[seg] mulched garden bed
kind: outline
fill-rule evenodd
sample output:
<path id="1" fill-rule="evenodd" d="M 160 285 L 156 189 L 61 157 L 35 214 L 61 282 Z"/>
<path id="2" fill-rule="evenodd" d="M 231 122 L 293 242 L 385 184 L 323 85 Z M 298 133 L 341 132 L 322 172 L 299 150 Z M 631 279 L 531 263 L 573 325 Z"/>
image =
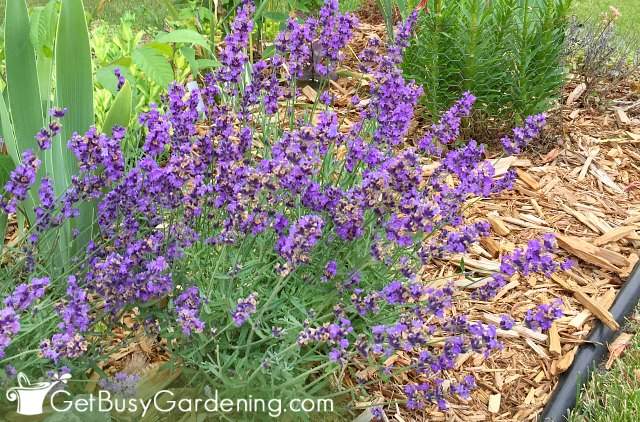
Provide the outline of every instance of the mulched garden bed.
<path id="1" fill-rule="evenodd" d="M 456 362 L 459 370 L 473 374 L 479 383 L 470 400 L 451 403 L 448 413 L 439 412 L 436 406 L 419 412 L 408 411 L 401 406 L 386 415 L 389 420 L 446 420 L 479 421 L 535 420 L 539 416 L 558 382 L 558 376 L 569 368 L 579 347 L 587 338 L 597 319 L 612 328 L 620 328 L 608 311 L 618 291 L 637 263 L 640 240 L 640 91 L 635 81 L 610 91 L 604 102 L 612 106 L 581 107 L 578 98 L 549 111 L 550 122 L 543 145 L 518 157 L 501 158 L 497 154 L 493 160 L 497 172 L 502 173 L 513 167 L 519 173 L 515 190 L 493 198 L 474 202 L 468 212 L 471 219 L 489 219 L 494 235 L 482 240 L 472 253 L 424 268 L 422 278 L 426 282 L 437 278 L 458 277 L 462 257 L 466 269 L 480 277 L 498 271 L 500 255 L 547 233 L 556 233 L 562 256 L 573 258 L 576 264 L 571 270 L 550 280 L 543 277 L 513 277 L 491 303 L 475 301 L 470 298 L 458 302 L 459 310 L 478 320 L 498 324 L 500 314 L 508 314 L 518 321 L 523 321 L 526 311 L 539 304 L 561 298 L 565 316 L 555 322 L 547 335 L 533 331 L 520 324 L 509 330 L 498 330 L 504 349 L 486 358 L 479 354 L 468 353 Z M 379 403 L 387 403 L 404 397 L 401 386 L 409 381 L 424 382 L 419 375 L 403 373 L 396 378 L 397 383 L 376 380 L 376 371 L 363 365 L 357 380 L 348 378 L 345 382 L 350 388 L 358 382 L 368 381 L 370 395 L 359 404 L 364 408 Z M 352 80 L 338 79 L 332 88 L 338 99 L 337 104 L 346 104 L 357 88 Z M 364 24 L 355 44 L 373 33 L 384 36 L 385 26 Z M 411 361 L 408 356 L 398 353 L 387 360 L 386 365 L 398 367 Z M 456 284 L 468 292 L 480 286 L 461 277 Z M 563 98 L 564 104 L 578 83 L 569 83 Z M 357 93 L 362 98 L 365 91 L 361 86 Z"/>
<path id="2" fill-rule="evenodd" d="M 468 214 L 471 219 L 484 219 L 490 222 L 494 233 L 468 254 L 423 268 L 422 280 L 457 278 L 456 284 L 467 293 L 482 285 L 460 277 L 460 259 L 464 258 L 465 270 L 478 277 L 498 271 L 500 255 L 546 233 L 556 233 L 563 255 L 574 258 L 577 264 L 568 272 L 549 280 L 541 277 L 513 277 L 492 302 L 475 301 L 467 297 L 456 305 L 474 319 L 497 324 L 500 314 L 509 314 L 519 323 L 511 330 L 498 330 L 504 348 L 487 358 L 479 354 L 468 353 L 457 361 L 459 372 L 474 374 L 478 384 L 469 401 L 452 400 L 448 413 L 439 412 L 436 406 L 420 411 L 410 411 L 399 405 L 386 410 L 388 421 L 439 420 L 482 421 L 533 420 L 539 415 L 556 385 L 559 375 L 571 365 L 575 354 L 598 319 L 612 327 L 618 327 L 608 309 L 638 260 L 640 216 L 640 92 L 636 84 L 631 83 L 611 93 L 611 103 L 620 107 L 581 108 L 578 101 L 551 110 L 547 137 L 552 147 L 543 152 L 532 151 L 519 157 L 500 158 L 497 154 L 493 159 L 499 174 L 515 167 L 519 176 L 515 189 L 488 200 L 477 200 L 469 204 Z M 366 380 L 369 396 L 362 397 L 356 406 L 363 408 L 404 399 L 402 387 L 408 381 L 422 382 L 420 375 L 407 372 L 384 381 L 378 379 L 376 370 L 362 364 L 355 380 L 347 376 L 339 381 L 349 387 Z M 149 370 L 168 360 L 162 344 L 141 337 L 121 349 L 102 365 L 108 373 L 116 372 L 129 365 L 141 365 Z M 342 76 L 331 83 L 330 89 L 336 97 L 335 105 L 346 129 L 357 113 L 349 104 L 355 92 L 366 102 L 367 83 L 348 76 Z M 555 298 L 562 299 L 565 316 L 556 321 L 547 335 L 521 326 L 526 311 L 539 304 L 551 302 Z M 385 25 L 363 23 L 353 42 L 353 56 L 346 59 L 351 68 L 339 75 L 357 73 L 357 50 L 371 34 L 385 35 Z M 316 91 L 310 85 L 302 88 L 299 103 L 307 108 L 315 99 Z M 395 353 L 384 365 L 399 367 L 411 360 L 402 353 Z M 575 83 L 566 87 L 565 100 L 573 90 Z M 135 331 L 135 326 L 124 317 L 123 324 Z M 115 345 L 124 333 L 117 332 L 112 340 Z M 15 234 L 11 229 L 7 241 L 14 242 Z M 419 136 L 421 125 L 415 124 L 414 129 Z M 369 420 L 366 409 L 363 420 Z M 432 164 L 425 164 L 426 173 Z"/>

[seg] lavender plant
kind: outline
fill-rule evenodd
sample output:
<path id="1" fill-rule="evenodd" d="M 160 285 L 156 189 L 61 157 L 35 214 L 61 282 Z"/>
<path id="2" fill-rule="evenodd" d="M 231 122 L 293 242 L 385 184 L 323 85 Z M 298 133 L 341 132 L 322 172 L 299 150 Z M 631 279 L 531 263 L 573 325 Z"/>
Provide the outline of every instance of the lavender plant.
<path id="1" fill-rule="evenodd" d="M 617 33 L 616 22 L 621 13 L 615 8 L 611 6 L 609 11 L 601 16 L 599 20 L 580 22 L 574 19 L 568 29 L 566 53 L 571 60 L 577 74 L 586 86 L 584 98 L 588 98 L 589 94 L 595 92 L 605 95 L 612 89 L 631 76 L 640 66 L 640 50 L 637 46 L 639 41 L 631 35 L 622 35 Z"/>
<path id="2" fill-rule="evenodd" d="M 417 17 L 415 12 L 397 28 L 393 44 L 385 48 L 373 37 L 361 55 L 363 69 L 371 75 L 369 102 L 356 102 L 361 118 L 350 126 L 343 125 L 326 92 L 311 110 L 296 107 L 298 81 L 306 65 L 327 79 L 338 66 L 358 20 L 352 15 L 339 12 L 337 0 L 327 0 L 317 17 L 290 19 L 284 32 L 277 37 L 275 56 L 251 64 L 247 52 L 254 8 L 251 2 L 242 3 L 219 58 L 221 67 L 194 90 L 173 83 L 164 102 L 138 117 L 146 132 L 140 158 L 127 163 L 121 150 L 124 129 L 115 127 L 110 137 L 94 129 L 72 136 L 67 145 L 77 160 L 79 171 L 66 192 L 55 200 L 48 184 L 42 184 L 39 217 L 12 268 L 17 278 L 30 280 L 9 293 L 0 314 L 0 364 L 22 365 L 20 371 L 45 365 L 71 367 L 79 376 L 121 345 L 110 342 L 107 335 L 126 314 L 138 320 L 129 336 L 162 339 L 175 364 L 183 365 L 189 383 L 282 398 L 343 394 L 342 403 L 363 393 L 366 383 L 350 389 L 340 385 L 347 373 L 356 378 L 355 363 L 370 365 L 383 376 L 397 372 L 419 375 L 420 383 L 410 382 L 404 387 L 406 406 L 414 410 L 468 396 L 475 386 L 473 376 L 453 367 L 458 355 L 470 351 L 488 355 L 501 347 L 496 328 L 452 310 L 465 296 L 447 278 L 428 280 L 420 276 L 422 267 L 466 250 L 490 229 L 485 221 L 470 221 L 463 212 L 473 198 L 490 196 L 511 187 L 516 176 L 511 171 L 499 178 L 484 156 L 484 147 L 473 140 L 457 147 L 461 119 L 470 113 L 475 97 L 468 92 L 422 138 L 416 150 L 403 144 L 423 89 L 404 78 L 399 66 Z M 78 203 L 96 201 L 99 233 L 62 276 L 47 266 L 45 242 L 65 220 L 78 218 Z M 499 272 L 475 283 L 474 298 L 488 302 L 515 273 L 551 275 L 569 265 L 554 258 L 552 236 L 505 255 Z M 17 201 L 30 184 L 39 163 L 26 156 L 12 175 L 5 202 Z M 535 138 L 544 124 L 544 115 L 536 115 L 502 142 L 513 152 Z M 553 307 L 531 312 L 539 328 L 560 314 Z M 412 361 L 396 368 L 382 363 L 397 352 L 406 352 Z M 506 328 L 514 322 L 504 316 L 500 323 Z M 445 378 L 452 382 L 450 390 L 443 387 Z"/>

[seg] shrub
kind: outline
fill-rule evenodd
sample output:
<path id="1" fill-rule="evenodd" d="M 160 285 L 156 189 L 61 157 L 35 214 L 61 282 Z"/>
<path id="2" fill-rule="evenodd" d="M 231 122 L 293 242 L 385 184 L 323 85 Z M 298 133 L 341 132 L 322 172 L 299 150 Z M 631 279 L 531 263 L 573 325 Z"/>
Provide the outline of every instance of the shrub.
<path id="1" fill-rule="evenodd" d="M 571 0 L 461 0 L 457 1 L 438 1 L 428 4 L 433 8 L 423 13 L 419 20 L 417 35 L 407 50 L 403 67 L 406 75 L 421 84 L 425 90 L 424 104 L 430 117 L 434 119 L 440 111 L 446 108 L 465 91 L 472 91 L 478 98 L 476 109 L 484 117 L 476 123 L 480 126 L 508 127 L 515 121 L 521 121 L 527 115 L 545 111 L 558 95 L 563 84 L 565 75 L 562 58 L 567 14 Z"/>
<path id="2" fill-rule="evenodd" d="M 638 39 L 632 35 L 621 35 L 616 32 L 616 23 L 619 13 L 615 8 L 612 8 L 597 21 L 590 20 L 583 23 L 573 19 L 569 28 L 567 38 L 567 51 L 574 71 L 585 85 L 584 98 L 588 98 L 589 93 L 597 92 L 604 94 L 631 76 L 640 66 L 640 49 L 638 45 Z"/>
<path id="3" fill-rule="evenodd" d="M 341 125 L 329 92 L 323 91 L 314 107 L 301 110 L 296 106 L 298 80 L 310 65 L 318 75 L 332 75 L 357 23 L 353 16 L 339 13 L 337 1 L 328 0 L 317 18 L 290 21 L 277 39 L 275 56 L 251 64 L 246 53 L 252 28 L 253 4 L 242 4 L 219 58 L 222 66 L 191 91 L 178 84 L 171 85 L 165 102 L 139 117 L 147 131 L 140 158 L 127 165 L 121 150 L 125 130 L 116 127 L 111 138 L 93 129 L 67 142 L 81 169 L 70 190 L 55 202 L 49 185 L 42 183 L 39 219 L 25 243 L 27 256 L 14 256 L 13 278 L 29 281 L 8 292 L 0 316 L 0 363 L 17 365 L 21 371 L 33 371 L 43 366 L 70 367 L 78 377 L 132 339 L 143 337 L 170 353 L 172 365 L 181 365 L 191 386 L 209 384 L 230 394 L 286 398 L 329 395 L 359 396 L 366 385 L 347 389 L 340 385 L 345 376 L 356 378 L 354 360 L 365 362 L 384 376 L 391 371 L 421 373 L 421 383 L 406 384 L 407 407 L 417 410 L 435 401 L 442 408 L 452 396 L 466 397 L 474 386 L 473 377 L 454 367 L 455 357 L 468 350 L 487 354 L 500 347 L 495 327 L 452 312 L 452 305 L 463 298 L 447 279 L 423 280 L 419 274 L 423 264 L 463 252 L 490 229 L 485 221 L 469 221 L 463 213 L 471 197 L 486 197 L 512 186 L 514 173 L 496 178 L 482 146 L 473 141 L 455 148 L 462 118 L 469 113 L 475 98 L 468 92 L 422 139 L 418 150 L 402 148 L 421 90 L 417 84 L 405 80 L 399 66 L 416 14 L 398 28 L 393 45 L 383 51 L 375 38 L 359 57 L 371 77 L 370 101 L 351 100 L 362 118 L 348 128 Z M 99 233 L 70 268 L 58 268 L 47 263 L 44 242 L 66 218 L 76 218 L 75 206 L 86 199 L 96 199 Z M 501 272 L 477 281 L 473 298 L 489 301 L 514 273 L 549 275 L 567 266 L 553 260 L 554 238 L 548 236 L 502 257 Z M 1 204 L 20 200 L 39 163 L 26 153 L 21 164 L 10 176 Z M 503 142 L 513 152 L 538 135 L 545 117 L 537 114 Z M 544 328 L 561 313 L 558 304 L 531 311 L 527 324 Z M 399 350 L 410 354 L 411 361 L 398 369 L 381 364 Z M 113 343 L 109 335 L 114 328 L 126 336 Z M 442 390 L 442 377 L 452 381 L 451 391 Z M 434 171 L 428 174 L 422 165 L 437 161 Z M 119 326 L 124 317 L 134 319 L 135 323 Z"/>

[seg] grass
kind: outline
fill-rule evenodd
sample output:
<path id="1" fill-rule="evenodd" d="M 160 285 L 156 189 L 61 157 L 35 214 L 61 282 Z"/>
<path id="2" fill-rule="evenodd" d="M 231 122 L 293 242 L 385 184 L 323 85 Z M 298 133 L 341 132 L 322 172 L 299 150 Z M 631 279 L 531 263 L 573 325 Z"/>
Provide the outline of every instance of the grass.
<path id="1" fill-rule="evenodd" d="M 620 11 L 621 15 L 618 21 L 618 27 L 622 34 L 632 34 L 637 33 L 637 29 L 640 24 L 640 0 L 574 0 L 574 12 L 580 19 L 598 19 L 600 15 L 608 10 L 610 6 L 614 6 Z"/>
<path id="2" fill-rule="evenodd" d="M 623 357 L 615 362 L 611 370 L 606 372 L 602 370 L 595 373 L 591 378 L 579 396 L 576 407 L 572 412 L 569 422 L 585 422 L 589 421 L 612 422 L 637 421 L 640 413 L 640 318 L 637 314 L 625 331 L 636 333 L 635 334 Z"/>
<path id="3" fill-rule="evenodd" d="M 102 20 L 109 23 L 116 24 L 120 22 L 120 19 L 124 12 L 127 11 L 135 14 L 136 18 L 134 29 L 142 29 L 152 27 L 160 28 L 163 24 L 164 20 L 168 13 L 167 9 L 160 0 L 84 0 L 85 11 L 89 14 L 90 20 Z M 0 0 L 0 23 L 4 24 L 4 15 L 6 0 Z M 27 0 L 28 6 L 37 6 L 46 4 L 48 0 Z"/>

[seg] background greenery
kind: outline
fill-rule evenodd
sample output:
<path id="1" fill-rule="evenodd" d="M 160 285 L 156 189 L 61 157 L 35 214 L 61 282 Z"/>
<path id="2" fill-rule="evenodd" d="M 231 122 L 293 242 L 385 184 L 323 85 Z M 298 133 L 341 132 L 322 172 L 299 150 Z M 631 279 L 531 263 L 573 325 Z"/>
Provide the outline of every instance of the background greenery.
<path id="1" fill-rule="evenodd" d="M 636 0 L 574 0 L 573 11 L 580 19 L 597 19 L 600 15 L 608 10 L 610 6 L 614 6 L 620 11 L 621 15 L 618 22 L 618 30 L 624 33 L 629 33 L 638 32 L 638 28 L 640 24 L 640 1 Z"/>

